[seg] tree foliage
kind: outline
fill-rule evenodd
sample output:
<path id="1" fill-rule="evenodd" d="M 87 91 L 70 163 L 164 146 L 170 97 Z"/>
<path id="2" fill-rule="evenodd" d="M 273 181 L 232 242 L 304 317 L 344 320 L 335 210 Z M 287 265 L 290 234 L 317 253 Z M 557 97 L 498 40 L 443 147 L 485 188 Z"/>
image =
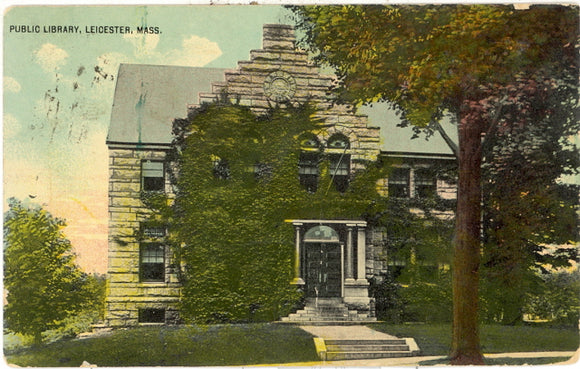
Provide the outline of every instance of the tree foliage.
<path id="1" fill-rule="evenodd" d="M 526 307 L 527 312 L 538 318 L 550 320 L 556 324 L 577 327 L 578 321 L 580 314 L 580 270 L 571 271 L 573 272 L 562 271 L 541 275 L 544 282 L 540 293 L 533 294 L 526 299 L 527 306 Z"/>
<path id="2" fill-rule="evenodd" d="M 321 148 L 320 177 L 317 191 L 311 193 L 301 186 L 298 174 L 298 166 L 302 142 L 313 133 L 319 133 L 321 129 L 312 118 L 314 111 L 308 105 L 297 108 L 274 109 L 265 116 L 257 116 L 248 108 L 233 104 L 220 102 L 201 106 L 188 120 L 177 121 L 174 125 L 175 141 L 175 171 L 174 180 L 176 197 L 170 212 L 170 229 L 175 251 L 183 266 L 181 273 L 183 286 L 181 311 L 187 321 L 206 322 L 225 322 L 255 320 L 274 320 L 290 312 L 302 294 L 289 282 L 293 279 L 294 231 L 284 220 L 306 218 L 359 218 L 367 211 L 372 197 L 377 195 L 375 182 L 381 171 L 373 165 L 354 175 L 346 192 L 342 194 L 334 188 L 328 162 Z"/>
<path id="3" fill-rule="evenodd" d="M 483 184 L 484 218 L 483 294 L 487 302 L 486 320 L 500 321 L 508 325 L 522 322 L 527 297 L 539 290 L 543 282 L 537 273 L 547 273 L 546 266 L 556 267 L 569 266 L 569 261 L 576 259 L 577 255 L 574 248 L 561 248 L 548 253 L 548 244 L 567 244 L 577 241 L 577 217 L 575 212 L 578 196 L 578 187 L 558 182 L 562 174 L 573 174 L 577 172 L 580 162 L 577 148 L 566 139 L 580 131 L 580 122 L 576 119 L 577 111 L 563 106 L 575 106 L 577 86 L 570 76 L 561 79 L 523 80 L 518 87 L 512 87 L 512 93 L 504 92 L 498 85 L 490 95 L 502 95 L 511 97 L 502 106 L 503 112 L 493 135 L 488 135 L 484 147 Z"/>
<path id="4" fill-rule="evenodd" d="M 4 216 L 4 284 L 8 292 L 4 315 L 6 326 L 10 331 L 35 336 L 35 343 L 40 343 L 44 331 L 62 326 L 68 318 L 85 309 L 98 309 L 101 301 L 95 292 L 94 281 L 76 266 L 70 243 L 63 233 L 66 221 L 54 217 L 47 211 L 36 205 L 27 205 L 15 199 L 9 199 L 9 209 Z"/>
<path id="5" fill-rule="evenodd" d="M 446 110 L 455 117 L 458 127 L 459 147 L 457 151 L 459 170 L 457 214 L 453 271 L 454 309 L 453 340 L 451 356 L 453 364 L 483 364 L 477 325 L 480 245 L 482 134 L 494 131 L 504 104 L 512 97 L 514 106 L 518 106 L 517 100 L 525 101 L 525 91 L 519 90 L 518 78 L 528 81 L 527 85 L 544 77 L 556 80 L 573 76 L 578 74 L 576 48 L 578 36 L 577 7 L 551 6 L 535 6 L 525 11 L 517 11 L 509 6 L 467 5 L 448 6 L 328 6 L 292 7 L 298 18 L 298 25 L 305 32 L 304 41 L 319 60 L 335 68 L 339 77 L 338 94 L 344 98 L 360 102 L 389 101 L 402 109 L 407 120 L 418 127 L 440 127 L 437 121 Z M 515 88 L 518 96 L 502 96 L 494 100 L 489 86 L 504 86 L 506 91 Z M 508 124 L 520 124 L 515 116 Z"/>

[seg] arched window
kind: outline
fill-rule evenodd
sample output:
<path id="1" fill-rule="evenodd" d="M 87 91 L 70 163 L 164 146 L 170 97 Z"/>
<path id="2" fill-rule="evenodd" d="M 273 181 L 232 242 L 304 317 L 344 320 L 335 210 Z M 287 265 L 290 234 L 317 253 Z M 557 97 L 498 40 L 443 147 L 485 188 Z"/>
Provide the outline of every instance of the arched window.
<path id="1" fill-rule="evenodd" d="M 327 142 L 327 147 L 330 149 L 346 149 L 350 148 L 350 142 L 348 138 L 344 135 L 340 133 L 336 133 L 329 138 Z"/>
<path id="2" fill-rule="evenodd" d="M 302 149 L 319 149 L 321 145 L 320 146 L 320 142 L 318 139 L 314 134 L 308 133 L 307 134 L 303 134 L 300 139 L 300 145 Z"/>
<path id="3" fill-rule="evenodd" d="M 321 226 L 316 226 L 310 229 L 305 233 L 304 240 L 306 242 L 339 242 L 339 238 L 338 234 L 335 230 L 328 226 L 320 225 Z"/>

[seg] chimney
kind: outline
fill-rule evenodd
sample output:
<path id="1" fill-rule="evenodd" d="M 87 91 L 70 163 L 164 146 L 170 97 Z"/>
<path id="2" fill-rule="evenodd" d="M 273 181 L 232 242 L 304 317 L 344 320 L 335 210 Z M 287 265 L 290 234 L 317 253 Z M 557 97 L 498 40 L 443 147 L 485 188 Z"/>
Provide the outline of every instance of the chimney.
<path id="1" fill-rule="evenodd" d="M 263 27 L 263 49 L 266 50 L 270 49 L 283 50 L 295 50 L 295 38 L 294 29 L 291 25 L 273 24 L 265 24 Z"/>

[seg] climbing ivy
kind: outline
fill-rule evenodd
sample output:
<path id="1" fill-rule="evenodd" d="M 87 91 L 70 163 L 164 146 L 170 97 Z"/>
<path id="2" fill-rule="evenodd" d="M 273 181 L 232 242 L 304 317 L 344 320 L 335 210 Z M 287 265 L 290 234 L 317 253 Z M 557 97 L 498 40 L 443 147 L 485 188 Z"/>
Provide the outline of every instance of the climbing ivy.
<path id="1" fill-rule="evenodd" d="M 205 104 L 193 112 L 189 119 L 176 121 L 174 125 L 175 142 L 170 158 L 176 164 L 170 172 L 176 195 L 167 215 L 162 209 L 156 212 L 166 219 L 175 253 L 181 265 L 180 271 L 183 284 L 181 306 L 182 317 L 189 322 L 228 322 L 274 320 L 289 313 L 301 296 L 301 291 L 289 283 L 293 279 L 294 235 L 291 225 L 285 220 L 301 218 L 358 218 L 372 212 L 377 197 L 376 180 L 384 174 L 379 164 L 368 163 L 367 168 L 352 175 L 348 190 L 341 194 L 334 188 L 324 152 L 320 151 L 320 181 L 316 192 L 310 193 L 300 185 L 298 166 L 304 134 L 320 133 L 321 129 L 313 117 L 314 109 L 308 104 L 299 107 L 275 108 L 260 117 L 246 107 L 221 101 L 213 104 Z"/>

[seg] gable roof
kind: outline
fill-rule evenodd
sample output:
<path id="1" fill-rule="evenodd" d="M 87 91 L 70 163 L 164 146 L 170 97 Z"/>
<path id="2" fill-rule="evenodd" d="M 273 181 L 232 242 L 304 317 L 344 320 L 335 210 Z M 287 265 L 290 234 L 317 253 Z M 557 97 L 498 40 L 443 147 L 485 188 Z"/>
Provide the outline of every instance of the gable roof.
<path id="1" fill-rule="evenodd" d="M 421 134 L 417 137 L 412 139 L 414 135 L 413 127 L 409 126 L 405 127 L 400 127 L 396 126 L 402 121 L 396 113 L 387 103 L 375 103 L 371 106 L 363 106 L 359 108 L 359 112 L 368 116 L 369 125 L 380 127 L 381 152 L 388 155 L 404 156 L 447 157 L 455 157 L 452 151 L 439 133 L 435 133 L 431 136 L 426 138 L 425 134 Z M 454 142 L 458 143 L 457 132 L 457 127 L 450 122 L 449 119 L 443 119 L 440 123 L 445 131 Z"/>
<path id="2" fill-rule="evenodd" d="M 172 142 L 172 121 L 177 118 L 186 118 L 188 112 L 187 105 L 198 104 L 198 93 L 211 91 L 211 82 L 223 81 L 225 69 L 152 65 L 121 64 L 118 72 L 110 123 L 107 140 L 108 144 L 118 143 L 144 145 L 150 144 L 159 145 L 166 145 Z"/>
<path id="3" fill-rule="evenodd" d="M 187 118 L 188 105 L 199 104 L 199 93 L 212 92 L 212 82 L 224 81 L 224 74 L 227 69 L 215 68 L 168 66 L 164 65 L 121 64 L 118 72 L 107 142 L 108 145 L 123 144 L 140 147 L 167 147 L 172 141 L 172 123 L 175 118 Z M 359 108 L 359 112 L 368 116 L 368 124 L 372 127 L 380 127 L 381 152 L 388 155 L 404 156 L 451 157 L 452 152 L 438 133 L 426 140 L 422 137 L 411 139 L 413 132 L 411 127 L 402 128 L 395 126 L 401 121 L 386 103 L 377 103 Z M 444 127 L 452 139 L 456 139 L 456 129 L 449 123 L 443 122 Z"/>

